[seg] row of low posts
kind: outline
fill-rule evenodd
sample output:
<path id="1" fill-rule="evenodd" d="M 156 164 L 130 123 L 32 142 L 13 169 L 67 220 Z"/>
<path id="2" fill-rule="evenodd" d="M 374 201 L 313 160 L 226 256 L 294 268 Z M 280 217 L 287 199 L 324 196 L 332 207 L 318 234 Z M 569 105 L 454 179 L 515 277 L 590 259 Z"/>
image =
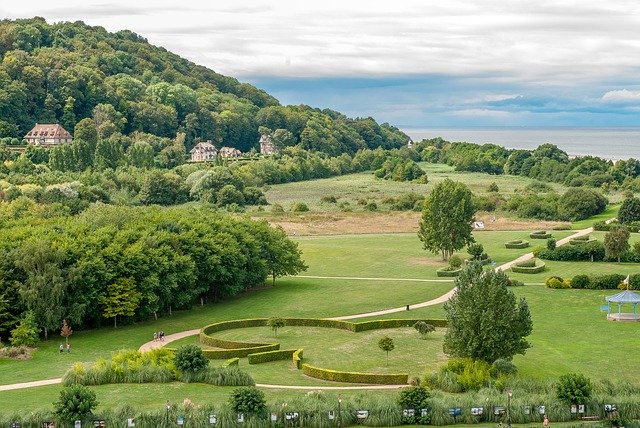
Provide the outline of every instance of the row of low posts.
<path id="1" fill-rule="evenodd" d="M 504 406 L 494 406 L 493 411 L 494 415 L 499 416 L 506 415 L 506 419 L 507 427 L 511 428 L 511 416 L 510 418 L 512 392 L 508 390 L 507 395 L 508 398 L 506 410 Z M 300 416 L 299 412 L 287 411 L 286 404 L 283 404 L 283 423 L 285 427 L 289 425 L 293 426 L 298 421 Z M 342 420 L 341 407 L 342 399 L 339 395 L 338 399 L 337 414 L 334 410 L 327 413 L 327 419 L 336 422 L 336 426 L 342 428 Z M 411 417 L 415 416 L 419 413 L 422 418 L 428 415 L 428 409 L 424 408 L 422 409 L 403 409 L 403 416 Z M 570 410 L 572 414 L 584 415 L 586 407 L 582 404 L 571 405 Z M 458 417 L 463 415 L 463 409 L 459 407 L 449 408 L 449 415 L 453 417 L 456 423 Z M 484 407 L 472 407 L 470 410 L 471 415 L 479 417 L 483 416 L 485 411 Z M 358 410 L 356 413 L 356 417 L 360 422 L 368 417 L 368 410 Z M 609 404 L 605 404 L 604 408 L 605 414 L 611 414 L 617 410 L 615 405 Z M 209 424 L 213 426 L 218 426 L 218 416 L 215 414 L 209 414 Z M 106 420 L 94 420 L 90 426 L 97 427 L 107 427 Z M 169 413 L 171 409 L 171 405 L 167 402 L 166 407 L 166 423 L 168 427 L 170 423 Z M 186 419 L 183 415 L 176 418 L 176 425 L 179 426 L 185 425 Z M 55 428 L 55 423 L 51 421 L 46 421 L 42 423 L 42 428 Z M 540 415 L 546 415 L 546 406 L 540 405 L 536 407 Z M 278 413 L 270 413 L 270 422 L 278 422 L 279 418 Z M 523 409 L 524 415 L 530 415 L 532 412 L 532 406 L 526 405 Z M 243 413 L 237 413 L 237 422 L 241 424 L 245 422 L 245 418 Z M 127 427 L 135 427 L 135 418 L 127 418 Z M 10 428 L 21 428 L 20 422 L 13 422 Z M 82 421 L 75 421 L 74 428 L 82 428 Z"/>

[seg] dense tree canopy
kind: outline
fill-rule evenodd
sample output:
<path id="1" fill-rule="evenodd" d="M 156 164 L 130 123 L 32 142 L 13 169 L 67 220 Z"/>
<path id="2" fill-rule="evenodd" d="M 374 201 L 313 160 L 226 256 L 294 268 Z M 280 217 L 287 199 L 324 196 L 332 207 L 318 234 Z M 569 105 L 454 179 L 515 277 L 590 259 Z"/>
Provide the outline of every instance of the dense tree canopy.
<path id="1" fill-rule="evenodd" d="M 448 259 L 452 253 L 475 241 L 472 236 L 472 223 L 475 211 L 472 201 L 471 191 L 462 183 L 446 179 L 436 185 L 425 201 L 419 228 L 418 235 L 425 249 L 435 253 L 441 252 L 444 260 Z"/>
<path id="2" fill-rule="evenodd" d="M 527 303 L 524 297 L 517 303 L 514 293 L 507 289 L 508 277 L 504 272 L 484 271 L 480 263 L 475 262 L 468 265 L 456 279 L 456 292 L 453 298 L 444 304 L 448 327 L 444 341 L 444 351 L 451 356 L 481 360 L 491 363 L 500 358 L 510 360 L 517 354 L 523 354 L 531 346 L 525 338 L 532 332 L 532 323 Z"/>

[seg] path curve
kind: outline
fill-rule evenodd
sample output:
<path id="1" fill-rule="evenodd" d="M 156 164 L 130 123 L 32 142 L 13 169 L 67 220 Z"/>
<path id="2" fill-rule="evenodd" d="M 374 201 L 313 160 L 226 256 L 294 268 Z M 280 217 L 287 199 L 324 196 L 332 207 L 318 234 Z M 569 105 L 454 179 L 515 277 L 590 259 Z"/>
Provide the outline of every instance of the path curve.
<path id="1" fill-rule="evenodd" d="M 346 320 L 377 316 L 406 311 L 408 309 L 416 309 L 443 303 L 449 300 L 455 293 L 455 287 L 444 295 L 428 301 L 402 307 L 351 315 L 329 318 L 333 320 Z M 352 386 L 310 386 L 290 385 L 256 384 L 259 388 L 278 389 L 314 390 L 360 390 L 395 389 L 405 387 L 409 385 L 374 385 Z M 183 338 L 199 334 L 200 328 L 171 334 L 165 337 L 165 341 L 151 341 L 142 345 L 139 350 L 143 352 L 162 347 L 167 344 Z M 447 279 L 440 280 L 435 279 L 381 278 L 351 277 L 297 276 L 303 278 L 334 279 L 365 280 L 390 281 L 448 282 L 452 281 Z M 62 378 L 5 385 L 0 385 L 0 391 L 4 391 L 50 385 L 61 384 Z M 530 252 L 495 268 L 495 271 L 505 271 L 516 263 L 533 258 L 534 253 Z M 557 241 L 557 246 L 564 245 L 574 238 L 592 233 L 595 230 L 592 227 L 580 230 L 569 236 Z"/>

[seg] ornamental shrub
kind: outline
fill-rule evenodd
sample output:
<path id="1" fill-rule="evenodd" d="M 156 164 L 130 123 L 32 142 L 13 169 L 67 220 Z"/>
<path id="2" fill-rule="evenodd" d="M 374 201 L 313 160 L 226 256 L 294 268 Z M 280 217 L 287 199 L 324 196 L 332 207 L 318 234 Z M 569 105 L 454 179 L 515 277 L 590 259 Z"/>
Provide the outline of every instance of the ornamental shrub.
<path id="1" fill-rule="evenodd" d="M 568 404 L 579 404 L 590 398 L 592 393 L 592 388 L 590 380 L 581 374 L 575 373 L 566 373 L 568 374 L 561 375 L 556 386 L 556 393 L 558 398 Z"/>
<path id="2" fill-rule="evenodd" d="M 531 259 L 522 261 L 516 263 L 516 266 L 521 267 L 534 267 L 536 264 L 536 260 L 534 259 Z"/>
<path id="3" fill-rule="evenodd" d="M 39 341 L 38 330 L 35 320 L 34 312 L 28 311 L 20 321 L 17 327 L 11 331 L 11 335 L 9 340 L 12 346 L 17 347 L 22 345 L 32 347 Z"/>
<path id="4" fill-rule="evenodd" d="M 414 416 L 403 416 L 402 420 L 403 424 L 416 424 L 425 425 L 429 424 L 430 420 L 429 416 L 421 416 L 421 409 L 429 407 L 429 403 L 430 393 L 424 386 L 411 386 L 413 387 L 403 388 L 399 394 L 398 401 L 399 406 L 403 409 L 414 409 L 415 413 Z"/>
<path id="5" fill-rule="evenodd" d="M 262 416 L 266 414 L 267 407 L 264 393 L 260 390 L 253 386 L 236 388 L 231 394 L 229 401 L 234 412 L 238 413 L 242 413 L 246 415 L 251 415 Z"/>
<path id="6" fill-rule="evenodd" d="M 195 345 L 185 345 L 178 348 L 175 354 L 174 360 L 176 368 L 181 372 L 197 372 L 206 369 L 209 363 L 209 361 L 204 354 L 201 348 Z"/>
<path id="7" fill-rule="evenodd" d="M 453 268 L 452 269 L 452 270 L 457 269 L 461 267 L 463 262 L 460 256 L 456 255 L 453 255 L 449 257 L 449 267 Z"/>
<path id="8" fill-rule="evenodd" d="M 505 359 L 499 359 L 493 362 L 493 366 L 497 373 L 507 375 L 513 375 L 517 374 L 517 368 L 513 362 Z"/>
<path id="9" fill-rule="evenodd" d="M 548 238 L 546 242 L 546 248 L 551 251 L 555 250 L 557 244 L 555 239 L 553 238 Z"/>
<path id="10" fill-rule="evenodd" d="M 60 395 L 58 401 L 53 403 L 56 415 L 63 421 L 70 421 L 81 420 L 91 415 L 93 410 L 97 407 L 98 403 L 95 392 L 80 384 L 75 384 L 64 388 L 60 391 Z"/>
<path id="11" fill-rule="evenodd" d="M 589 288 L 590 280 L 589 276 L 587 275 L 579 274 L 581 275 L 575 275 L 571 280 L 571 287 L 577 289 L 582 289 Z"/>
<path id="12" fill-rule="evenodd" d="M 568 280 L 564 280 L 563 278 L 555 276 L 553 276 L 548 278 L 545 280 L 545 284 L 548 288 L 559 289 L 566 289 L 571 288 L 570 282 Z"/>

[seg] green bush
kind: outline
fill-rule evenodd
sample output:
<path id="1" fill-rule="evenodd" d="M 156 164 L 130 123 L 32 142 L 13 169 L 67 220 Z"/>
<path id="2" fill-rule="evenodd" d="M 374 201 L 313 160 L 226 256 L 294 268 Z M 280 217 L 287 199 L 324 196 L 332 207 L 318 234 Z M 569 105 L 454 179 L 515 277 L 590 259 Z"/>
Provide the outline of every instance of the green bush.
<path id="1" fill-rule="evenodd" d="M 251 415 L 262 416 L 266 414 L 267 410 L 265 396 L 263 392 L 255 387 L 252 386 L 236 388 L 232 393 L 229 400 L 230 405 L 234 412 L 238 413 L 242 413 L 246 415 Z"/>
<path id="2" fill-rule="evenodd" d="M 535 239 L 548 239 L 552 237 L 552 234 L 542 230 L 538 231 L 535 231 L 529 234 L 530 238 Z"/>
<path id="3" fill-rule="evenodd" d="M 600 261 L 604 260 L 605 254 L 603 243 L 596 240 L 592 240 L 582 245 L 566 245 L 557 247 L 552 251 L 545 249 L 539 250 L 537 257 L 548 260 L 561 261 Z"/>
<path id="4" fill-rule="evenodd" d="M 520 249 L 525 248 L 529 246 L 529 241 L 528 241 L 520 239 L 518 240 L 507 241 L 505 244 L 505 248 L 510 249 Z"/>
<path id="5" fill-rule="evenodd" d="M 591 397 L 592 390 L 591 381 L 582 374 L 572 373 L 566 373 L 568 374 L 561 375 L 556 386 L 556 392 L 557 398 L 568 404 L 577 404 L 582 403 Z"/>
<path id="6" fill-rule="evenodd" d="M 546 242 L 546 246 L 547 250 L 553 251 L 557 246 L 557 243 L 555 239 L 553 238 L 549 238 Z"/>
<path id="7" fill-rule="evenodd" d="M 589 283 L 587 288 L 592 289 L 598 289 L 602 290 L 607 289 L 617 289 L 627 276 L 620 274 L 608 274 L 606 275 L 595 275 L 589 277 Z"/>
<path id="8" fill-rule="evenodd" d="M 175 354 L 174 361 L 176 368 L 181 372 L 197 372 L 206 369 L 209 363 L 208 359 L 204 354 L 202 349 L 196 345 L 185 345 L 178 348 Z"/>
<path id="9" fill-rule="evenodd" d="M 497 373 L 507 375 L 513 375 L 517 374 L 517 368 L 513 362 L 505 359 L 498 359 L 492 364 Z"/>
<path id="10" fill-rule="evenodd" d="M 307 212 L 309 211 L 309 207 L 303 202 L 296 202 L 292 204 L 291 209 L 292 212 Z"/>
<path id="11" fill-rule="evenodd" d="M 526 262 L 521 262 L 511 267 L 511 270 L 516 273 L 520 273 L 533 274 L 543 272 L 545 269 L 545 263 L 538 259 L 532 259 L 533 262 L 533 266 L 519 266 L 520 263 L 531 264 L 530 260 L 524 261 Z"/>
<path id="12" fill-rule="evenodd" d="M 35 346 L 39 339 L 38 334 L 38 329 L 35 320 L 35 316 L 33 312 L 27 311 L 16 328 L 11 331 L 11 335 L 9 340 L 12 346 L 19 347 L 23 345 L 31 347 Z"/>
<path id="13" fill-rule="evenodd" d="M 525 283 L 519 280 L 511 278 L 510 277 L 507 283 L 507 286 L 524 286 L 525 284 Z"/>
<path id="14" fill-rule="evenodd" d="M 580 274 L 581 275 L 575 275 L 571 280 L 571 288 L 578 289 L 582 289 L 589 288 L 590 280 L 589 276 Z"/>
<path id="15" fill-rule="evenodd" d="M 450 256 L 448 261 L 449 263 L 449 267 L 453 270 L 457 269 L 461 267 L 463 262 L 461 257 L 457 255 L 453 255 L 451 256 Z"/>
<path id="16" fill-rule="evenodd" d="M 76 384 L 62 388 L 58 401 L 54 403 L 55 414 L 63 421 L 68 421 L 83 420 L 92 414 L 93 410 L 97 407 L 98 403 L 95 392 L 82 385 Z"/>
<path id="17" fill-rule="evenodd" d="M 331 195 L 326 195 L 321 197 L 321 202 L 326 203 L 337 203 L 337 199 L 335 196 Z"/>
<path id="18" fill-rule="evenodd" d="M 377 384 L 390 384 L 394 385 L 398 384 L 407 384 L 408 380 L 408 374 L 383 374 L 371 373 L 349 372 L 339 371 L 315 367 L 306 364 L 302 364 L 302 370 L 303 374 L 314 378 L 338 382 Z"/>
<path id="19" fill-rule="evenodd" d="M 557 276 L 553 276 L 551 277 L 550 277 L 545 280 L 545 284 L 548 288 L 557 289 L 567 289 L 571 288 L 571 285 L 569 281 Z"/>
<path id="20" fill-rule="evenodd" d="M 248 355 L 248 364 L 259 364 L 272 361 L 293 359 L 293 354 L 298 350 L 294 349 L 290 349 L 286 350 L 280 350 L 263 352 L 257 353 L 253 353 Z"/>
<path id="21" fill-rule="evenodd" d="M 430 393 L 424 386 L 412 386 L 411 387 L 403 388 L 400 392 L 398 399 L 399 406 L 403 409 L 414 409 L 416 414 L 412 417 L 403 417 L 403 424 L 420 424 L 425 425 L 429 423 L 429 419 L 428 416 L 424 417 L 421 416 L 420 410 L 424 408 L 428 408 L 430 404 L 429 403 Z"/>

